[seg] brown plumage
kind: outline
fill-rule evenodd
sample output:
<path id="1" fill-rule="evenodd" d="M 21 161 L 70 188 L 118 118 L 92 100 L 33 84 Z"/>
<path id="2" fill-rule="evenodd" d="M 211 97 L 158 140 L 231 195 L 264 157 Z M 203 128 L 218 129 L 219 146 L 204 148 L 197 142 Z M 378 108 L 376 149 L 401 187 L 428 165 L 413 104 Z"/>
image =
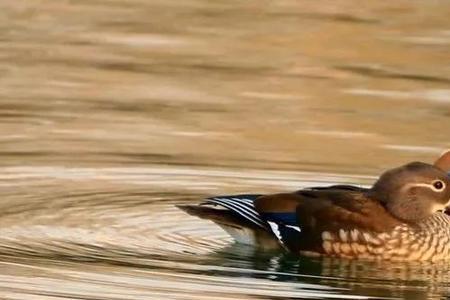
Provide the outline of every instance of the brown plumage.
<path id="1" fill-rule="evenodd" d="M 311 256 L 327 256 L 405 261 L 406 260 L 431 260 L 450 259 L 450 217 L 442 212 L 450 203 L 450 178 L 446 172 L 444 161 L 450 160 L 450 152 L 446 152 L 444 159 L 438 159 L 435 166 L 416 162 L 384 172 L 370 189 L 343 185 L 305 189 L 290 193 L 283 193 L 271 195 L 242 195 L 223 197 L 214 197 L 206 200 L 205 204 L 222 206 L 236 221 L 232 224 L 239 224 L 240 229 L 252 229 L 261 236 L 261 232 L 267 232 L 273 237 L 277 238 L 281 246 L 293 252 Z M 197 211 L 194 206 L 190 206 L 191 213 L 210 219 L 224 227 L 223 221 L 217 221 L 217 211 L 209 214 L 200 213 L 205 207 Z M 266 235 L 261 241 L 268 240 Z"/>
<path id="2" fill-rule="evenodd" d="M 291 243 L 289 247 L 301 252 L 305 251 L 319 255 L 324 253 L 322 233 L 328 233 L 325 235 L 332 237 L 336 237 L 336 243 L 339 238 L 339 233 L 344 232 L 348 235 L 352 230 L 356 229 L 360 232 L 382 233 L 391 231 L 396 227 L 402 223 L 386 211 L 385 207 L 381 203 L 366 197 L 366 190 L 354 191 L 349 191 L 330 188 L 325 190 L 302 190 L 294 193 L 263 196 L 255 200 L 255 208 L 262 216 L 266 212 L 282 212 L 288 207 L 292 207 L 297 217 L 297 223 L 301 231 L 299 235 L 298 243 Z M 282 209 L 278 210 L 275 206 L 276 204 L 280 205 Z"/>

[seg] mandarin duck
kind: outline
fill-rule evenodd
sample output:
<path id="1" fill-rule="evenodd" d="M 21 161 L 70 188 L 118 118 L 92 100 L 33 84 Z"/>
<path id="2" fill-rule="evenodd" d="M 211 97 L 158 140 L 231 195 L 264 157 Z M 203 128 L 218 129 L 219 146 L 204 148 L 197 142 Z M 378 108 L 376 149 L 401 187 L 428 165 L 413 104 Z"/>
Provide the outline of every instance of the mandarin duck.
<path id="1" fill-rule="evenodd" d="M 420 162 L 414 162 L 387 171 L 381 175 L 371 188 L 365 188 L 349 185 L 337 185 L 306 188 L 290 193 L 283 193 L 267 195 L 253 194 L 214 197 L 208 198 L 198 205 L 178 205 L 179 208 L 192 215 L 215 222 L 234 238 L 237 242 L 256 245 L 265 248 L 282 248 L 301 255 L 313 257 L 321 256 L 398 261 L 427 261 L 450 260 L 450 216 L 446 214 L 450 200 L 450 150 L 441 156 L 433 165 Z"/>

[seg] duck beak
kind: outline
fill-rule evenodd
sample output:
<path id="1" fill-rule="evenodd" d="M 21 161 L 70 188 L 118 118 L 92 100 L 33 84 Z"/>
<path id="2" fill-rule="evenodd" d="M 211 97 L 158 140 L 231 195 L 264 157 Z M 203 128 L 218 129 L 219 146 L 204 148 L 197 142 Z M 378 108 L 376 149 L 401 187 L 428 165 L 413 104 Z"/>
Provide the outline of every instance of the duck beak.
<path id="1" fill-rule="evenodd" d="M 449 205 L 445 207 L 444 212 L 446 214 L 450 216 L 450 205 Z"/>

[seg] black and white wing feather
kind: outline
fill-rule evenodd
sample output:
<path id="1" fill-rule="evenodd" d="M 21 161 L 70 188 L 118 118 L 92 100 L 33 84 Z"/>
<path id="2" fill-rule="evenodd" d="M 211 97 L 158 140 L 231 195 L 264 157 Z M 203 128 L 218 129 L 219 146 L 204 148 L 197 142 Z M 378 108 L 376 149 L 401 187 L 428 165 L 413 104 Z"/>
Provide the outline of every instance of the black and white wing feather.
<path id="1" fill-rule="evenodd" d="M 255 210 L 254 201 L 261 195 L 235 195 L 231 196 L 220 196 L 208 198 L 201 205 L 217 205 L 223 207 L 227 209 L 238 216 L 248 221 L 252 224 L 267 230 L 269 227 L 267 222 L 261 218 L 261 215 Z"/>

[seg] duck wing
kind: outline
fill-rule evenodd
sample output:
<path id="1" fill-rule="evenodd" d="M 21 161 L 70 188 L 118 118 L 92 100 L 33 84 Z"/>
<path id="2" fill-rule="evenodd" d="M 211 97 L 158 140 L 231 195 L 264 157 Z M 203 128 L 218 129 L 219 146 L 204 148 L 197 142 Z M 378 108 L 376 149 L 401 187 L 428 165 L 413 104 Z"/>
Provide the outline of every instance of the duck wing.
<path id="1" fill-rule="evenodd" d="M 211 220 L 220 225 L 238 241 L 250 244 L 267 244 L 277 242 L 287 249 L 296 252 L 303 250 L 321 249 L 322 235 L 340 236 L 342 230 L 346 233 L 353 232 L 353 238 L 356 232 L 382 232 L 398 223 L 379 203 L 364 196 L 368 189 L 349 185 L 334 185 L 325 187 L 315 187 L 304 189 L 291 193 L 275 194 L 271 195 L 249 194 L 218 196 L 207 198 L 199 205 L 178 205 L 179 208 L 192 215 L 202 218 Z M 257 238 L 246 238 L 254 234 Z"/>
<path id="2" fill-rule="evenodd" d="M 290 250 L 296 252 L 300 251 L 323 252 L 323 244 L 325 238 L 337 239 L 343 242 L 358 242 L 364 238 L 364 234 L 388 232 L 401 223 L 391 215 L 390 215 L 380 203 L 367 197 L 365 193 L 366 189 L 349 186 L 335 186 L 326 188 L 315 188 L 300 190 L 296 192 L 262 196 L 254 200 L 254 208 L 269 225 L 272 231 L 282 244 Z"/>

